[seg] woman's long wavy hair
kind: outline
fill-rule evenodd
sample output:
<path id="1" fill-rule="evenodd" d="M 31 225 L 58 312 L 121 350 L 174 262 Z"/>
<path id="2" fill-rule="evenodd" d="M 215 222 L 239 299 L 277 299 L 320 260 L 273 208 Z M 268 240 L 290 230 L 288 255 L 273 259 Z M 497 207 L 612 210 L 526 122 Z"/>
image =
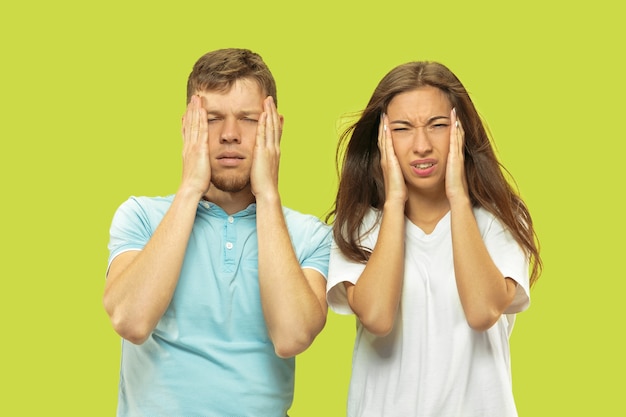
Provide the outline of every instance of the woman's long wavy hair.
<path id="1" fill-rule="evenodd" d="M 338 192 L 334 205 L 326 220 L 332 219 L 334 239 L 340 250 L 351 260 L 365 263 L 371 254 L 370 250 L 360 245 L 363 218 L 370 208 L 382 209 L 385 199 L 384 179 L 380 163 L 380 154 L 377 143 L 378 131 L 381 116 L 396 95 L 426 86 L 436 87 L 445 93 L 462 124 L 465 134 L 464 156 L 465 160 L 465 171 L 472 205 L 483 207 L 499 219 L 510 231 L 529 257 L 531 264 L 530 285 L 534 284 L 541 273 L 542 263 L 539 252 L 539 245 L 530 214 L 524 202 L 505 176 L 512 178 L 496 157 L 487 131 L 468 93 L 458 78 L 445 66 L 438 62 L 408 62 L 395 68 L 385 75 L 376 88 L 366 108 L 360 113 L 360 117 L 341 134 L 336 157 L 338 171 L 341 164 Z"/>

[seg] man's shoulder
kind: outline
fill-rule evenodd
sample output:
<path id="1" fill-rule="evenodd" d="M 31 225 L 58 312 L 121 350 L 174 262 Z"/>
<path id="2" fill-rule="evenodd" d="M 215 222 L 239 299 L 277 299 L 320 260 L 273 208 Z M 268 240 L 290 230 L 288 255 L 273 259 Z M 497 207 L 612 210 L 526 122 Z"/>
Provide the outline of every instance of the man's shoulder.
<path id="1" fill-rule="evenodd" d="M 283 206 L 283 213 L 286 221 L 302 222 L 316 224 L 321 226 L 325 226 L 330 227 L 328 224 L 323 221 L 318 217 L 312 214 L 305 213 L 288 207 Z"/>
<path id="2" fill-rule="evenodd" d="M 173 199 L 173 195 L 169 196 L 157 196 L 153 197 L 147 196 L 131 196 L 121 203 L 116 212 L 116 217 L 125 218 L 145 217 L 150 218 L 155 217 L 162 217 L 171 205 Z"/>
<path id="3" fill-rule="evenodd" d="M 158 196 L 130 196 L 129 199 L 135 200 L 141 202 L 145 204 L 161 204 L 165 203 L 170 205 L 173 200 L 174 196 L 175 195 L 171 194 L 170 195 Z"/>
<path id="4" fill-rule="evenodd" d="M 167 206 L 171 205 L 174 195 L 158 196 L 139 196 L 133 195 L 129 197 L 121 205 L 129 205 L 141 207 L 146 208 L 154 207 L 155 208 L 162 206 Z"/>
<path id="5" fill-rule="evenodd" d="M 302 239 L 304 240 L 311 239 L 314 235 L 323 240 L 331 233 L 331 226 L 323 221 L 318 217 L 312 214 L 305 213 L 283 206 L 283 213 L 287 227 L 294 240 Z"/>

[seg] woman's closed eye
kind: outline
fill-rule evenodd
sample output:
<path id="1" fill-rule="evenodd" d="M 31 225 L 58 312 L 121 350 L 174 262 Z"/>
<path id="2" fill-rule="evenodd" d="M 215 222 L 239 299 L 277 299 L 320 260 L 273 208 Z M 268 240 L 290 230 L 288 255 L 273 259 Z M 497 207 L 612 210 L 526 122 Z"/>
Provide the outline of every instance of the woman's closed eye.
<path id="1" fill-rule="evenodd" d="M 427 131 L 430 132 L 435 133 L 442 132 L 442 133 L 448 130 L 449 124 L 450 123 L 432 123 L 427 126 Z"/>

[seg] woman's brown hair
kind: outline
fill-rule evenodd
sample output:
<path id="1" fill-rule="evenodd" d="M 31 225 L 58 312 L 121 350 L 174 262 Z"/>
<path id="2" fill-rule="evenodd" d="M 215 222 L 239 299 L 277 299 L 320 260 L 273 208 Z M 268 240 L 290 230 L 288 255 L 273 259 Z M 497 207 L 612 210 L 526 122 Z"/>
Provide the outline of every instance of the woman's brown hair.
<path id="1" fill-rule="evenodd" d="M 333 217 L 333 233 L 336 244 L 343 254 L 351 260 L 364 263 L 371 255 L 370 249 L 359 245 L 363 219 L 369 208 L 382 209 L 385 199 L 384 183 L 377 140 L 381 115 L 396 95 L 426 86 L 433 86 L 445 93 L 461 122 L 465 132 L 464 156 L 465 160 L 465 171 L 472 205 L 483 207 L 499 219 L 510 231 L 515 239 L 529 256 L 532 268 L 530 278 L 531 287 L 541 274 L 542 265 L 538 241 L 530 214 L 523 200 L 505 177 L 505 173 L 512 178 L 497 159 L 485 126 L 465 88 L 457 77 L 445 66 L 436 62 L 419 61 L 406 63 L 395 68 L 385 75 L 376 88 L 369 102 L 357 121 L 348 127 L 341 135 L 336 157 L 338 168 L 342 164 L 338 190 L 333 208 L 327 217 L 327 221 Z"/>

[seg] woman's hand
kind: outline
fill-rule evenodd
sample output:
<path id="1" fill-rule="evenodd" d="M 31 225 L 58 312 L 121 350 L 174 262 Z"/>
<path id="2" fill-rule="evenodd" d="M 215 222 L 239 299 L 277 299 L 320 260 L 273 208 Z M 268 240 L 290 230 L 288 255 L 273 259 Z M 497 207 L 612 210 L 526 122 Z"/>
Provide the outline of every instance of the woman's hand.
<path id="1" fill-rule="evenodd" d="M 445 182 L 446 188 L 446 196 L 451 203 L 454 199 L 464 198 L 469 199 L 469 194 L 464 166 L 464 131 L 460 121 L 457 117 L 455 107 L 451 112 L 450 144 L 446 170 L 446 178 Z"/>
<path id="2" fill-rule="evenodd" d="M 388 125 L 388 117 L 384 112 L 381 116 L 378 135 L 378 146 L 381 156 L 381 166 L 383 173 L 385 187 L 386 201 L 397 199 L 403 203 L 407 201 L 407 189 L 402 171 L 396 156 L 392 138 Z"/>

